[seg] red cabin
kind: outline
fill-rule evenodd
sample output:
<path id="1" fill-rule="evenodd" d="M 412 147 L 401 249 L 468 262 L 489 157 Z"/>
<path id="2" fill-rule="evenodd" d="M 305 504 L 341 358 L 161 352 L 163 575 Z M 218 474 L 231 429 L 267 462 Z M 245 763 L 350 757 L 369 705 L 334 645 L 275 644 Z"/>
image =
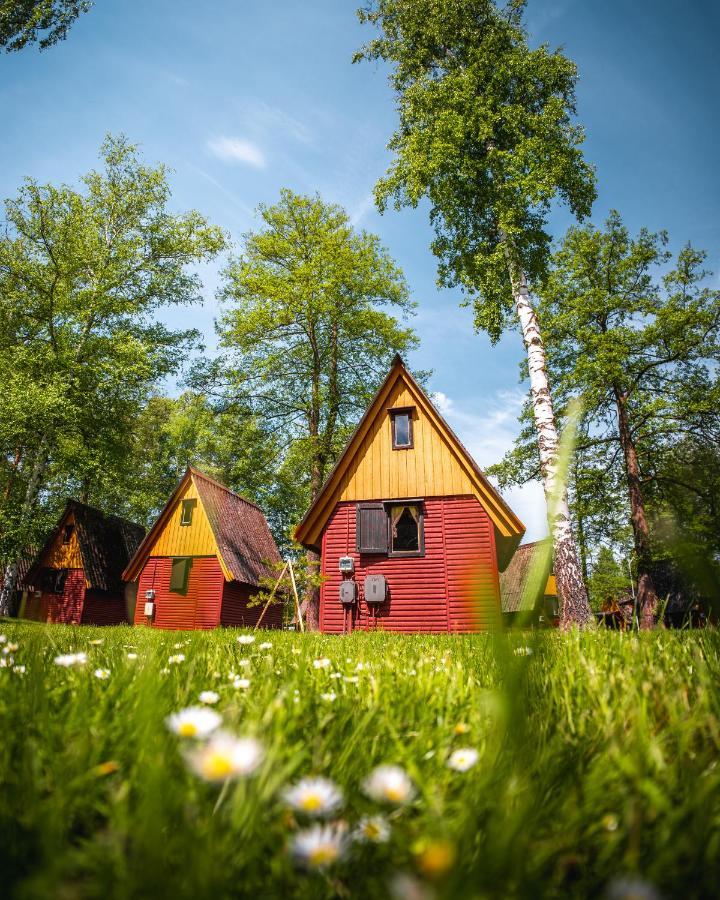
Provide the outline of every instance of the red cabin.
<path id="1" fill-rule="evenodd" d="M 499 573 L 508 563 L 526 529 L 486 478 L 398 356 L 390 371 L 310 510 L 296 529 L 296 538 L 306 547 L 320 553 L 323 580 L 320 599 L 320 630 L 338 633 L 356 628 L 414 632 L 470 632 L 486 629 L 501 622 Z"/>
<path id="2" fill-rule="evenodd" d="M 144 527 L 70 499 L 57 525 L 25 576 L 25 584 L 34 586 L 27 594 L 20 616 L 31 620 L 73 624 L 110 625 L 130 622 L 121 573 L 138 547 L 145 532 Z"/>
<path id="3" fill-rule="evenodd" d="M 125 580 L 138 582 L 134 622 L 167 629 L 210 629 L 220 625 L 255 626 L 264 607 L 247 604 L 258 592 L 264 579 L 271 577 L 280 556 L 262 511 L 255 505 L 204 474 L 189 467 L 169 501 L 124 572 Z M 262 618 L 263 627 L 280 627 L 282 623 L 282 607 L 277 604 L 269 606 Z"/>

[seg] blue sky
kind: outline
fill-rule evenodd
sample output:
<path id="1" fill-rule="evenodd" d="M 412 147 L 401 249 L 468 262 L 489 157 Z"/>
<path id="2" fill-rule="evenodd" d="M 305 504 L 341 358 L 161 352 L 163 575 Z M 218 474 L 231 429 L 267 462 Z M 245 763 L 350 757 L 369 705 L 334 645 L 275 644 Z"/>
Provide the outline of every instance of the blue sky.
<path id="1" fill-rule="evenodd" d="M 0 57 L 0 197 L 13 196 L 23 177 L 70 182 L 94 165 L 104 133 L 121 131 L 140 144 L 149 160 L 167 162 L 173 169 L 173 203 L 178 209 L 197 208 L 237 238 L 256 223 L 252 212 L 259 202 L 273 203 L 282 185 L 344 204 L 357 225 L 376 232 L 405 271 L 420 309 L 413 323 L 422 342 L 410 365 L 435 370 L 430 387 L 439 392 L 449 420 L 482 466 L 495 462 L 512 443 L 523 387 L 517 382 L 522 340 L 513 331 L 494 349 L 483 335 L 473 334 L 470 311 L 459 308 L 459 294 L 437 291 L 426 210 L 376 213 L 369 194 L 389 159 L 385 146 L 395 124 L 394 102 L 382 66 L 350 64 L 352 53 L 371 33 L 356 22 L 357 0 L 212 0 L 99 0 L 95 9 L 76 23 L 67 41 L 40 54 L 34 49 Z M 533 41 L 563 46 L 579 66 L 578 113 L 587 131 L 586 154 L 598 170 L 599 194 L 592 218 L 600 223 L 611 207 L 619 208 L 630 228 L 668 229 L 674 249 L 688 240 L 708 250 L 710 267 L 719 269 L 720 183 L 717 176 L 720 81 L 720 6 L 711 0 L 653 0 L 590 2 L 578 0 L 530 0 L 527 20 Z M 172 314 L 171 321 L 200 327 L 212 349 L 217 266 L 204 268 L 205 306 Z M 532 539 L 544 533 L 544 510 L 538 485 L 508 493 Z M 561 236 L 570 220 L 561 209 L 551 221 L 555 235 Z"/>

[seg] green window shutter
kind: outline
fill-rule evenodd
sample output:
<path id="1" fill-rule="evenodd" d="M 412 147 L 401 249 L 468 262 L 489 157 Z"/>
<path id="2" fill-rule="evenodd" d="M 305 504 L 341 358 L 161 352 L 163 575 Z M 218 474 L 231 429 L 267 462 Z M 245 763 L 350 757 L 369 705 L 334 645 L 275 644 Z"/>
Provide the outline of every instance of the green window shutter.
<path id="1" fill-rule="evenodd" d="M 181 508 L 181 513 L 180 524 L 183 526 L 189 526 L 192 522 L 194 508 L 197 504 L 197 499 L 187 499 L 182 501 Z"/>
<path id="2" fill-rule="evenodd" d="M 184 593 L 187 589 L 188 576 L 193 558 L 187 557 L 185 558 L 177 558 L 172 560 L 172 564 L 169 591 L 179 593 Z"/>

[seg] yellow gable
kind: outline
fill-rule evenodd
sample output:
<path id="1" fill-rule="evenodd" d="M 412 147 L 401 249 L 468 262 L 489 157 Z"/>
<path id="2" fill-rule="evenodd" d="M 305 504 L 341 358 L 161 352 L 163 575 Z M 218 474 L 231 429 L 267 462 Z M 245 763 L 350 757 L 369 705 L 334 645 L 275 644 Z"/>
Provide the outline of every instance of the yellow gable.
<path id="1" fill-rule="evenodd" d="M 64 520 L 56 538 L 43 561 L 42 565 L 55 569 L 82 569 L 83 565 L 80 547 L 75 526 L 75 517 L 71 514 Z M 62 543 L 66 526 L 72 526 L 72 533 L 68 543 Z"/>
<path id="2" fill-rule="evenodd" d="M 153 557 L 212 556 L 217 554 L 217 544 L 198 493 L 197 488 L 192 478 L 188 478 L 184 488 L 180 490 L 164 513 L 164 520 L 154 537 L 152 544 L 147 555 Z M 189 525 L 181 525 L 182 506 L 184 500 L 195 500 L 195 505 L 192 511 L 192 517 Z"/>
<path id="3" fill-rule="evenodd" d="M 304 545 L 318 547 L 323 527 L 339 501 L 380 500 L 436 496 L 473 495 L 478 498 L 493 522 L 503 566 L 511 556 L 524 530 L 524 526 L 484 476 L 427 396 L 407 370 L 401 360 L 397 358 L 385 382 L 381 387 L 315 502 L 296 529 L 295 536 Z M 412 409 L 412 446 L 406 449 L 393 449 L 391 410 Z"/>

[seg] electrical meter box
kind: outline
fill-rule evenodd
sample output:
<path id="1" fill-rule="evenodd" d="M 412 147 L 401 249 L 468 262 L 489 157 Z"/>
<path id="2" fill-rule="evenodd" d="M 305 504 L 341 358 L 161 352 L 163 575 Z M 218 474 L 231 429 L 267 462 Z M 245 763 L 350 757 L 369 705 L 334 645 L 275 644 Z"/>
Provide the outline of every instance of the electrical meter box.
<path id="1" fill-rule="evenodd" d="M 354 559 L 350 556 L 342 556 L 339 560 L 339 572 L 346 574 L 352 574 L 354 571 Z"/>
<path id="2" fill-rule="evenodd" d="M 145 597 L 146 601 L 153 601 L 155 598 L 155 591 L 153 590 L 146 590 L 145 593 Z"/>
<path id="3" fill-rule="evenodd" d="M 150 601 L 145 603 L 144 608 L 144 615 L 150 619 L 154 614 L 155 603 Z"/>
<path id="4" fill-rule="evenodd" d="M 364 585 L 364 595 L 366 603 L 371 604 L 379 604 L 384 602 L 387 597 L 387 583 L 384 575 L 378 574 L 374 575 L 369 575 L 365 578 Z"/>
<path id="5" fill-rule="evenodd" d="M 351 605 L 356 601 L 357 595 L 357 585 L 355 581 L 349 580 L 343 580 L 339 587 L 339 596 L 340 602 L 344 605 Z"/>

